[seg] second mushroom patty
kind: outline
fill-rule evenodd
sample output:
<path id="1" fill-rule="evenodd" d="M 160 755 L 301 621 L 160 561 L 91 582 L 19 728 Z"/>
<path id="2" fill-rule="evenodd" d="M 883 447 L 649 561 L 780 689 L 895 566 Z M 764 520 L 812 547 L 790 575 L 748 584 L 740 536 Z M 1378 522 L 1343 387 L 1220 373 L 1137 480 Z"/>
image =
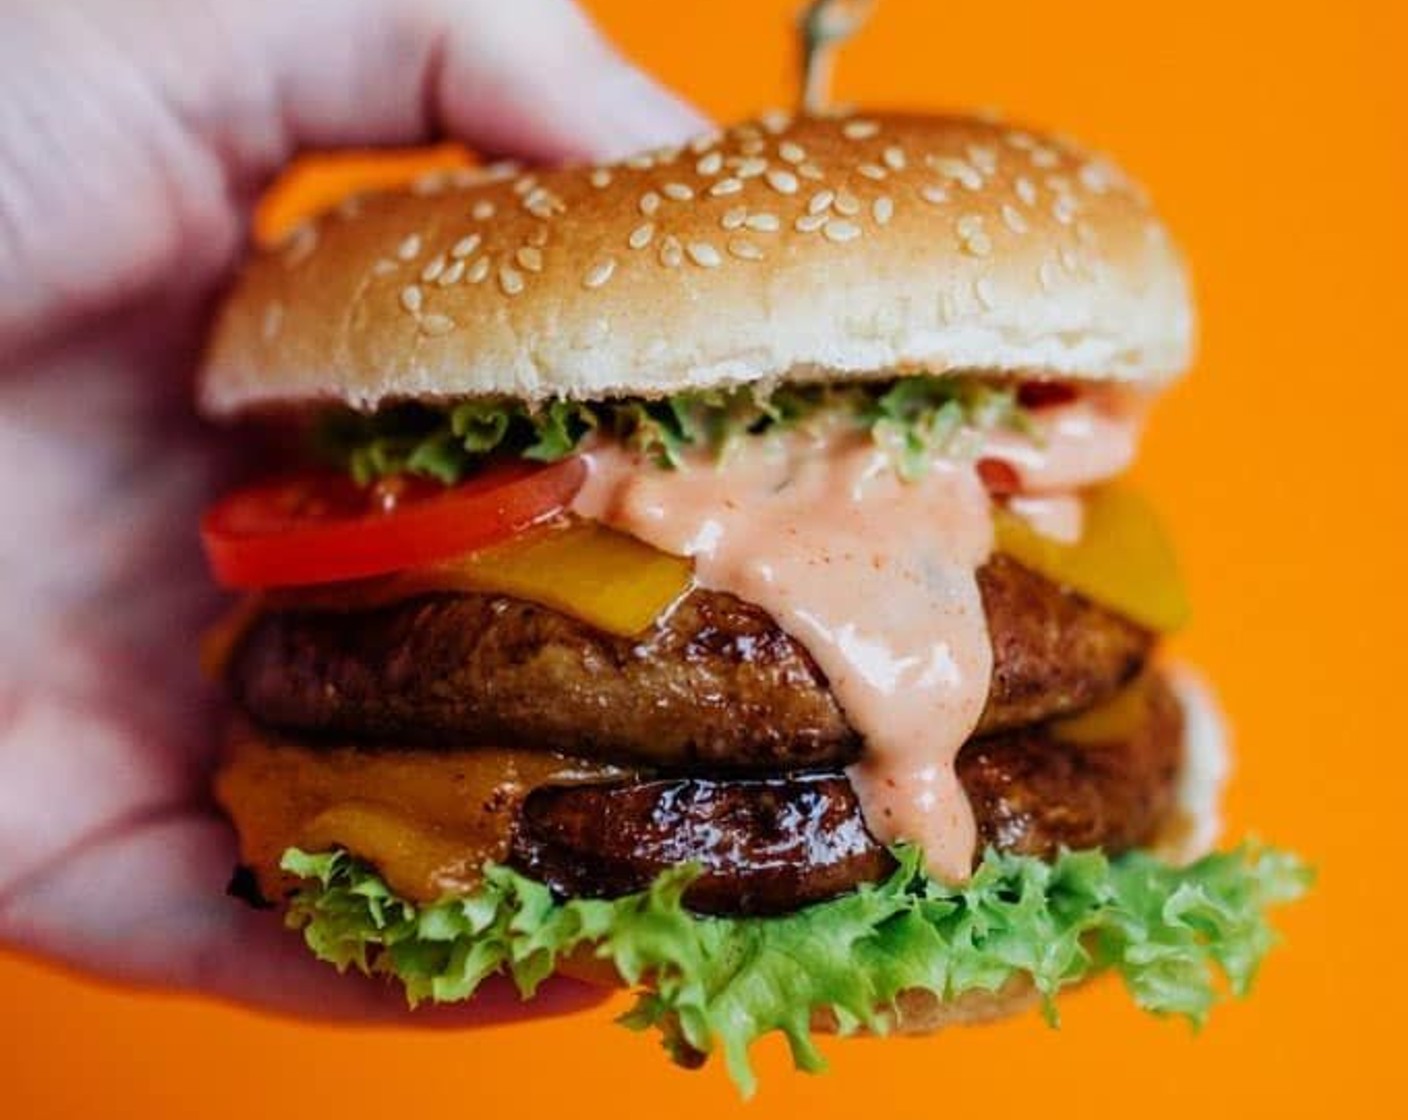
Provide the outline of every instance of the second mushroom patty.
<path id="1" fill-rule="evenodd" d="M 697 770 L 772 771 L 842 765 L 855 759 L 863 746 L 810 654 L 762 609 L 726 593 L 695 589 L 650 631 L 633 639 L 611 635 L 549 608 L 499 595 L 464 593 L 432 595 L 373 610 L 287 609 L 263 614 L 235 651 L 230 671 L 234 694 L 250 717 L 278 729 L 451 747 L 468 742 L 526 746 L 612 762 Z M 998 554 L 977 573 L 995 657 L 990 693 L 976 733 L 989 735 L 1083 709 L 1111 695 L 1138 673 L 1154 641 L 1149 631 Z"/>
<path id="2" fill-rule="evenodd" d="M 565 897 L 609 897 L 644 889 L 662 872 L 688 862 L 699 871 L 684 893 L 689 907 L 711 913 L 778 914 L 827 899 L 888 875 L 894 857 L 870 832 L 846 773 L 836 770 L 779 776 L 618 774 L 535 752 L 486 748 L 449 751 L 305 741 L 239 725 L 215 788 L 238 831 L 246 881 L 272 902 L 297 885 L 281 870 L 280 857 L 288 847 L 342 847 L 373 866 L 406 897 L 425 902 L 477 882 L 482 861 L 508 862 Z M 976 821 L 979 847 L 1049 859 L 1061 849 L 1101 849 L 1112 855 L 1152 843 L 1170 823 L 1183 751 L 1183 710 L 1160 676 L 1150 673 L 1128 688 L 1094 729 L 1055 722 L 969 741 L 957 756 L 956 770 Z"/>
<path id="3" fill-rule="evenodd" d="M 867 829 L 855 792 L 843 772 L 776 777 L 707 778 L 682 777 L 540 787 L 526 796 L 513 839 L 511 861 L 564 896 L 624 894 L 645 888 L 662 872 L 683 862 L 699 870 L 685 894 L 686 903 L 702 912 L 766 914 L 786 913 L 886 876 L 894 859 Z M 980 847 L 1051 860 L 1060 849 L 1101 849 L 1112 855 L 1150 844 L 1168 823 L 1183 755 L 1183 709 L 1163 678 L 1152 674 L 1129 688 L 1130 722 L 1108 738 L 1077 742 L 1064 738 L 1058 723 L 968 741 L 957 757 L 956 772 L 974 813 Z"/>

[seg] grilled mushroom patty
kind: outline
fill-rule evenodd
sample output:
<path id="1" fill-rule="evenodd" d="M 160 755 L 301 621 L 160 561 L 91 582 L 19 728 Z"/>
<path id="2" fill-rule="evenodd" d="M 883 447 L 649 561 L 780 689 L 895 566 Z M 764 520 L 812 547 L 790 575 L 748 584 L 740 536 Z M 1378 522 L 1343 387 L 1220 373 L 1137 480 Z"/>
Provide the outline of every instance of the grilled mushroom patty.
<path id="1" fill-rule="evenodd" d="M 785 913 L 883 877 L 892 867 L 892 857 L 868 832 L 856 796 L 844 774 L 837 772 L 784 777 L 716 779 L 690 777 L 538 788 L 525 798 L 512 847 L 512 862 L 565 895 L 617 895 L 644 888 L 663 870 L 684 862 L 696 863 L 701 872 L 684 896 L 693 909 L 718 913 Z M 1061 848 L 1102 848 L 1111 855 L 1150 843 L 1168 817 L 1182 754 L 1182 711 L 1165 683 L 1156 677 L 1141 685 L 1138 723 L 1112 742 L 1070 742 L 1049 725 L 969 741 L 958 755 L 957 773 L 975 813 L 980 846 L 1012 852 L 1050 858 Z"/>
<path id="2" fill-rule="evenodd" d="M 699 771 L 774 771 L 844 765 L 859 755 L 861 744 L 811 656 L 762 609 L 725 593 L 695 589 L 651 631 L 635 639 L 610 635 L 546 607 L 493 594 L 441 594 L 371 610 L 282 610 L 263 615 L 235 652 L 230 674 L 235 695 L 250 717 L 273 728 L 441 746 L 487 743 L 560 751 L 579 757 Z M 1142 628 L 998 554 L 978 572 L 995 659 L 990 695 L 976 734 L 1019 728 L 1088 706 L 1111 695 L 1139 671 L 1154 639 Z"/>
<path id="3" fill-rule="evenodd" d="M 278 783 L 277 800 L 307 809 L 326 831 L 328 806 L 353 805 L 355 819 L 376 821 L 380 803 L 411 820 L 435 823 L 429 838 L 436 859 L 460 873 L 477 858 L 505 859 L 565 896 L 611 896 L 642 889 L 662 870 L 689 861 L 701 869 L 685 900 L 697 910 L 720 913 L 781 913 L 834 896 L 887 874 L 892 858 L 867 830 L 854 790 L 841 770 L 768 776 L 697 776 L 615 772 L 529 752 L 491 752 L 509 758 L 504 780 L 487 803 L 460 793 L 467 773 L 485 765 L 485 751 L 395 747 L 297 739 L 245 726 L 241 741 L 269 753 L 235 781 L 229 771 L 216 786 L 241 836 L 241 848 L 256 881 L 272 896 L 282 890 L 278 859 L 285 848 L 307 841 L 301 833 L 270 834 L 270 782 Z M 1132 685 L 1125 720 L 1107 735 L 1073 741 L 1057 722 L 969 741 L 957 757 L 958 776 L 975 812 L 980 846 L 1045 857 L 1063 846 L 1119 852 L 1149 843 L 1168 819 L 1182 751 L 1182 710 L 1162 679 L 1151 675 Z M 338 842 L 397 882 L 406 868 L 380 866 L 380 859 L 402 860 L 426 839 L 413 830 L 387 848 L 383 831 L 372 834 L 380 855 L 333 830 Z M 530 771 L 576 775 L 530 779 Z M 462 851 L 445 840 L 464 836 Z"/>

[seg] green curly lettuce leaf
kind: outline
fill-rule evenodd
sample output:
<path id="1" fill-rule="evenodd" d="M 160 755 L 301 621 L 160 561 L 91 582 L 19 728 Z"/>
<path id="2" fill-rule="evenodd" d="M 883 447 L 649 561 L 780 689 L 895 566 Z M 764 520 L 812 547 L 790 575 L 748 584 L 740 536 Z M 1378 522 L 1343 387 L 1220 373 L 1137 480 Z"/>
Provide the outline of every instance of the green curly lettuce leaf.
<path id="1" fill-rule="evenodd" d="M 337 966 L 399 979 L 411 1003 L 466 1000 L 490 974 L 507 973 L 526 999 L 567 954 L 585 950 L 610 963 L 632 985 L 651 982 L 623 1021 L 634 1029 L 658 1028 L 670 1053 L 683 1062 L 720 1049 L 732 1076 L 746 1094 L 754 1088 L 748 1048 L 763 1034 L 783 1032 L 799 1068 L 812 1071 L 824 1065 L 810 1033 L 814 1012 L 832 1013 L 843 1031 L 887 1029 L 889 1009 L 900 992 L 918 988 L 946 999 L 1028 978 L 1044 999 L 1048 1018 L 1055 1023 L 1053 998 L 1061 988 L 1103 970 L 1117 971 L 1141 1008 L 1182 1015 L 1199 1025 L 1225 988 L 1242 996 L 1275 938 L 1264 917 L 1268 906 L 1298 898 L 1312 879 L 1308 868 L 1292 855 L 1249 845 L 1178 868 L 1137 853 L 1111 860 L 1094 851 L 1062 853 L 1054 862 L 989 852 L 967 885 L 946 887 L 925 877 L 917 850 L 899 847 L 897 869 L 886 881 L 780 918 L 723 918 L 694 915 L 681 902 L 694 873 L 688 866 L 667 871 L 645 892 L 611 900 L 556 900 L 546 887 L 504 866 L 491 866 L 477 893 L 418 906 L 397 897 L 373 871 L 342 853 L 286 852 L 282 866 L 305 881 L 289 906 L 288 920 L 318 957 Z"/>
<path id="2" fill-rule="evenodd" d="M 465 478 L 492 452 L 542 461 L 554 461 L 573 453 L 590 433 L 603 431 L 670 469 L 680 466 L 686 450 L 700 449 L 723 455 L 741 438 L 791 426 L 824 412 L 835 412 L 868 432 L 894 456 L 897 467 L 905 477 L 917 476 L 936 453 L 958 451 L 974 432 L 996 427 L 1024 428 L 1025 418 L 1013 387 L 960 376 L 916 376 L 872 384 L 784 386 L 766 392 L 752 386 L 717 391 L 684 393 L 657 399 L 627 398 L 597 402 L 555 400 L 539 407 L 509 400 L 475 400 L 444 407 L 405 403 L 366 415 L 340 409 L 326 414 L 314 436 L 318 448 L 363 485 L 395 473 L 418 473 L 450 484 Z"/>

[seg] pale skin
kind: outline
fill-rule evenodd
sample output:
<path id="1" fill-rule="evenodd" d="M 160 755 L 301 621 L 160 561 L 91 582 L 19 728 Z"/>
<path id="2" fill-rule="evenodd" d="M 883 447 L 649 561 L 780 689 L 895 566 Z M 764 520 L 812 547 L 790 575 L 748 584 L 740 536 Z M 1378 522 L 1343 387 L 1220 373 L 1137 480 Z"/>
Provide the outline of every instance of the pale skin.
<path id="1" fill-rule="evenodd" d="M 190 380 L 210 308 L 244 249 L 253 201 L 278 169 L 299 149 L 415 143 L 448 135 L 483 151 L 541 161 L 615 157 L 649 145 L 677 142 L 707 126 L 696 113 L 622 60 L 565 0 L 0 0 L 0 478 L 5 504 L 0 556 L 0 944 L 109 979 L 206 994 L 306 1017 L 376 1021 L 408 1015 L 394 989 L 320 966 L 273 916 L 248 910 L 222 893 L 235 858 L 234 835 L 208 799 L 221 699 L 197 672 L 197 634 L 220 607 L 200 558 L 195 531 L 199 510 L 255 444 L 201 426 L 190 413 Z M 516 995 L 498 985 L 469 1007 L 416 1014 L 406 1022 L 480 1024 L 525 1013 Z M 530 1005 L 531 1014 L 582 1006 L 596 997 L 564 982 Z"/>

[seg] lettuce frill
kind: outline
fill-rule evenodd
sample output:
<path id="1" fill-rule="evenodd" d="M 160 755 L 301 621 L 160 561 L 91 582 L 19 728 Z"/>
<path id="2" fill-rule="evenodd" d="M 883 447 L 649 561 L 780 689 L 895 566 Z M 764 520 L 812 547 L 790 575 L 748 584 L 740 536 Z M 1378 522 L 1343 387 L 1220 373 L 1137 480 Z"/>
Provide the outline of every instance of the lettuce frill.
<path id="1" fill-rule="evenodd" d="M 287 917 L 316 955 L 338 967 L 397 978 L 412 1003 L 467 1000 L 486 977 L 504 972 L 527 998 L 568 954 L 588 952 L 611 964 L 627 983 L 644 987 L 625 1025 L 660 1030 L 673 1056 L 686 1061 L 719 1050 L 744 1093 L 755 1086 L 748 1056 L 752 1042 L 771 1031 L 785 1034 L 798 1067 L 815 1071 L 824 1065 L 810 1031 L 815 1013 L 830 1013 L 842 1031 L 885 1031 L 898 993 L 916 989 L 947 999 L 1029 978 L 1054 1023 L 1056 992 L 1099 971 L 1117 972 L 1140 1007 L 1200 1022 L 1223 993 L 1244 994 L 1275 937 L 1266 920 L 1267 907 L 1298 897 L 1311 875 L 1295 856 L 1250 844 L 1179 868 L 1137 853 L 1110 860 L 1098 852 L 1065 852 L 1053 861 L 989 852 L 968 884 L 949 888 L 925 877 L 917 850 L 897 848 L 898 867 L 886 881 L 777 919 L 696 916 L 681 904 L 692 869 L 669 870 L 644 892 L 610 900 L 556 900 L 546 887 L 504 866 L 489 867 L 483 886 L 471 895 L 418 906 L 395 896 L 375 872 L 342 853 L 286 852 L 283 867 L 305 881 L 290 903 Z"/>

